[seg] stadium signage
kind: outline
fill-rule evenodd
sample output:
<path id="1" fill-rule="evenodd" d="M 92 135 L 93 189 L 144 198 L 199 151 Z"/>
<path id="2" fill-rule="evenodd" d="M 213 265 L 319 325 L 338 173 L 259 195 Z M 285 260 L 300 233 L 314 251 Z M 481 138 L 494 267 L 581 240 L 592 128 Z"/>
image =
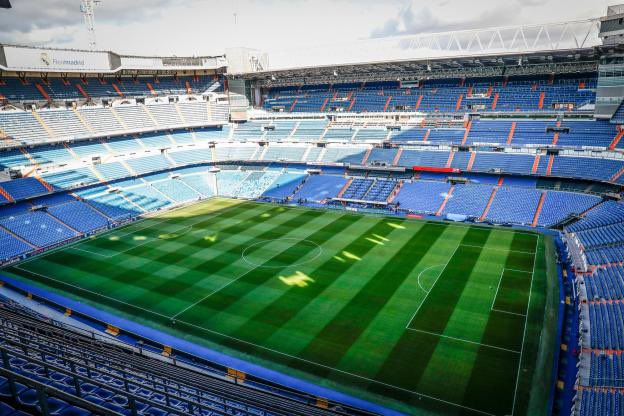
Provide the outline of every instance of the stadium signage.
<path id="1" fill-rule="evenodd" d="M 22 72 L 41 72 L 46 73 L 50 72 L 81 73 L 116 73 L 120 71 L 152 71 L 215 70 L 227 67 L 227 62 L 223 56 L 209 57 L 165 57 L 125 56 L 116 54 L 112 52 L 63 49 L 42 48 L 8 45 L 0 45 L 0 56 L 4 55 L 6 62 L 0 63 L 0 70 Z"/>
<path id="2" fill-rule="evenodd" d="M 202 58 L 180 57 L 172 57 L 168 58 L 162 58 L 162 65 L 168 67 L 172 66 L 173 67 L 182 67 L 195 66 L 200 67 L 204 64 Z"/>
<path id="3" fill-rule="evenodd" d="M 110 71 L 111 67 L 108 52 L 98 52 L 67 50 L 46 49 L 10 46 L 3 46 L 8 69 L 19 71 L 68 71 L 97 72 Z"/>

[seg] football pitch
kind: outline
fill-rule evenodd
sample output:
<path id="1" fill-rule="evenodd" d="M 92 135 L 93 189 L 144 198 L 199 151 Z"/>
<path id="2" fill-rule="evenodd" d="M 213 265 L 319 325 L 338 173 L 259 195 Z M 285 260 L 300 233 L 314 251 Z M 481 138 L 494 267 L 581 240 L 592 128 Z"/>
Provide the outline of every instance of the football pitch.
<path id="1" fill-rule="evenodd" d="M 2 271 L 4 275 L 25 281 L 219 351 L 282 372 L 408 413 L 427 415 L 523 415 L 544 413 L 551 379 L 556 320 L 548 319 L 548 292 L 555 292 L 547 281 L 552 278 L 551 247 L 545 236 L 527 231 L 358 214 L 350 212 L 291 207 L 225 199 L 214 199 L 158 215 L 38 256 Z"/>

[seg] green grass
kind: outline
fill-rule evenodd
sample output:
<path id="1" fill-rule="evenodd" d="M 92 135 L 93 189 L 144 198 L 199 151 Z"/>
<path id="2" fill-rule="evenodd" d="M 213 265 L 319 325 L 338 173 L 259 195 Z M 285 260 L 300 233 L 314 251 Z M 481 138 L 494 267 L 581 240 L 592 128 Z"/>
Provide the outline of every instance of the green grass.
<path id="1" fill-rule="evenodd" d="M 543 342 L 554 330 L 554 323 L 544 324 L 548 286 L 543 238 L 537 234 L 516 230 L 362 215 L 339 211 L 325 211 L 219 199 L 214 200 L 159 215 L 38 257 L 8 269 L 4 273 L 217 350 L 412 414 L 501 415 L 538 414 L 546 409 L 546 397 L 530 391 L 536 377 L 548 387 L 550 370 L 535 369 L 535 362 L 550 363 L 554 345 Z"/>

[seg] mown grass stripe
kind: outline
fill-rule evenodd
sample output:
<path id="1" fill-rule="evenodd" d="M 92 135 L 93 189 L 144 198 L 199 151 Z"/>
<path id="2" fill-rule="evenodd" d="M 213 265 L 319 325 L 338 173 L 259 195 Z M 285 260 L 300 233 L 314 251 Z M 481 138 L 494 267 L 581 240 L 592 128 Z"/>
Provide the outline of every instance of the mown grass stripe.
<path id="1" fill-rule="evenodd" d="M 212 276 L 216 274 L 240 260 L 240 256 L 243 250 L 250 245 L 250 241 L 265 240 L 271 239 L 300 227 L 319 217 L 319 215 L 308 215 L 311 213 L 299 213 L 294 217 L 282 223 L 277 224 L 273 227 L 257 236 L 247 239 L 242 243 L 220 253 L 217 257 L 212 257 L 192 267 L 194 271 L 208 270 Z M 191 283 L 184 283 L 177 279 L 170 279 L 156 286 L 151 289 L 152 293 L 157 293 L 166 297 L 173 293 L 183 293 L 185 289 L 192 287 L 195 282 Z M 234 235 L 248 231 L 263 225 L 263 221 L 257 221 L 257 219 L 252 218 L 246 221 L 238 223 L 224 230 L 224 234 Z M 198 299 L 197 293 L 192 294 L 194 299 L 193 302 Z M 248 250 L 252 252 L 260 248 L 259 246 Z M 177 253 L 172 253 L 168 256 L 177 256 Z M 190 253 L 184 253 L 186 258 Z"/>
<path id="2" fill-rule="evenodd" d="M 491 231 L 487 229 L 473 228 L 466 233 L 457 249 L 434 285 L 409 326 L 411 328 L 442 334 L 451 316 L 454 311 L 463 291 L 483 249 L 476 246 L 483 246 L 487 240 Z"/>
<path id="3" fill-rule="evenodd" d="M 464 395 L 464 403 L 468 406 L 483 409 L 494 414 L 511 414 L 516 382 L 515 378 L 520 361 L 520 355 L 480 347 Z M 482 338 L 482 343 L 493 343 L 520 351 L 524 329 L 525 317 L 492 311 L 489 316 Z M 516 233 L 512 241 L 511 247 L 524 247 L 527 241 L 523 234 Z M 507 258 L 505 269 L 518 264 L 518 251 L 510 251 Z M 528 286 L 526 290 L 520 289 L 516 295 L 524 302 L 526 309 L 528 301 Z M 531 274 L 524 273 L 530 285 Z"/>
<path id="4" fill-rule="evenodd" d="M 366 284 L 317 335 L 299 355 L 303 359 L 313 362 L 317 362 L 330 367 L 335 367 L 351 346 L 366 329 L 409 275 L 411 270 L 415 265 L 413 259 L 424 256 L 447 228 L 438 224 L 425 224 L 406 242 Z M 332 371 L 322 367 L 311 367 L 302 362 L 293 360 L 291 364 L 297 368 L 303 367 L 316 375 L 325 376 Z"/>
<path id="5" fill-rule="evenodd" d="M 120 296 L 119 308 L 125 312 L 130 313 L 137 310 L 133 305 L 137 306 L 139 310 L 148 309 L 153 309 L 157 297 L 169 297 L 176 292 L 155 288 L 149 285 L 155 263 L 159 259 L 168 258 L 173 262 L 182 260 L 189 254 L 185 252 L 178 253 L 166 251 L 155 250 L 147 246 L 142 246 L 131 256 L 123 253 L 120 258 L 115 261 L 106 261 L 96 258 L 90 258 L 81 263 L 75 263 L 75 255 L 66 251 L 57 253 L 44 259 L 40 262 L 28 264 L 34 272 L 45 274 L 52 263 L 58 268 L 66 268 L 70 263 L 76 280 L 83 280 L 82 286 L 86 286 L 91 292 L 85 292 L 85 297 L 94 301 L 102 301 L 95 293 L 105 293 L 110 294 L 111 289 L 139 287 L 150 292 L 143 294 L 136 298 L 129 298 L 127 289 L 123 291 L 124 295 Z M 268 206 L 263 210 L 258 212 L 256 208 L 244 209 L 238 215 L 243 215 L 240 222 L 227 229 L 233 234 L 241 231 L 244 227 L 248 228 L 257 223 L 254 219 L 259 213 L 270 211 L 278 211 L 279 207 L 272 208 Z M 82 270 L 97 270 L 97 274 L 107 278 L 93 286 L 85 285 Z M 220 221 L 226 221 L 231 218 L 231 212 L 227 212 L 220 216 L 215 216 L 203 222 L 204 225 L 211 224 L 217 225 Z M 142 263 L 146 261 L 145 267 L 123 267 L 127 258 L 138 258 Z M 172 286 L 180 287 L 177 281 L 172 280 Z M 66 273 L 60 280 L 66 280 L 70 275 Z M 154 253 L 158 253 L 158 257 L 154 258 Z M 299 213 L 297 217 L 304 214 Z"/>
<path id="6" fill-rule="evenodd" d="M 439 336 L 432 334 L 443 334 L 449 319 L 472 271 L 478 259 L 483 246 L 491 233 L 491 229 L 481 228 L 470 228 L 463 237 L 456 250 L 411 322 L 409 327 L 423 330 L 429 333 L 406 330 L 384 362 L 375 379 L 383 383 L 400 386 L 408 390 L 415 390 L 419 383 L 440 340 Z M 416 396 L 379 384 L 372 383 L 368 388 L 373 392 L 408 402 L 417 400 Z"/>
<path id="7" fill-rule="evenodd" d="M 245 324 L 237 330 L 234 336 L 261 344 L 277 331 L 325 290 L 354 264 L 358 261 L 356 258 L 364 259 L 367 253 L 378 245 L 365 239 L 365 236 L 375 234 L 385 237 L 395 230 L 387 224 L 385 220 L 379 220 L 359 235 L 352 238 L 350 243 L 339 249 L 338 253 L 346 252 L 351 253 L 354 257 L 343 257 L 341 262 L 332 257 L 309 273 L 309 274 L 316 277 L 314 284 L 304 290 L 294 287 L 289 289 L 273 302 L 260 311 Z"/>
<path id="8" fill-rule="evenodd" d="M 286 265 L 278 268 L 256 268 L 253 273 L 246 274 L 241 278 L 232 284 L 212 295 L 198 304 L 193 308 L 180 315 L 178 319 L 184 321 L 197 325 L 202 325 L 206 319 L 211 314 L 222 310 L 235 302 L 246 294 L 250 288 L 261 285 L 277 275 L 291 263 L 295 262 L 301 253 L 285 250 L 273 259 L 278 263 Z M 330 223 L 305 238 L 322 246 L 322 244 L 339 233 L 350 225 L 359 220 L 358 216 L 342 215 Z"/>
<path id="9" fill-rule="evenodd" d="M 92 240 L 86 240 L 76 246 L 85 251 L 75 251 L 74 246 L 70 246 L 68 250 L 54 253 L 45 257 L 50 257 L 52 261 L 60 259 L 59 263 L 63 265 L 65 259 L 71 257 L 72 264 L 81 269 L 81 262 L 92 264 L 97 263 L 104 265 L 119 266 L 118 262 L 111 262 L 112 258 L 106 258 L 89 253 L 89 251 L 97 252 L 102 248 L 106 249 L 113 253 L 119 253 L 130 256 L 133 248 L 139 248 L 132 237 L 141 234 L 146 234 L 155 237 L 162 232 L 162 228 L 175 226 L 176 229 L 188 222 L 192 222 L 194 217 L 184 217 L 184 222 L 154 221 L 152 225 L 145 222 L 152 222 L 151 218 L 138 222 L 136 228 L 129 229 L 125 227 L 97 237 Z M 196 227 L 201 228 L 210 225 L 214 226 L 241 215 L 253 215 L 257 208 L 236 205 L 226 208 L 196 224 Z M 155 247 L 148 251 L 144 249 L 136 251 L 136 256 L 156 258 L 161 252 Z M 126 239 L 119 238 L 119 234 L 130 237 Z M 115 245 L 116 247 L 107 249 L 109 245 Z"/>

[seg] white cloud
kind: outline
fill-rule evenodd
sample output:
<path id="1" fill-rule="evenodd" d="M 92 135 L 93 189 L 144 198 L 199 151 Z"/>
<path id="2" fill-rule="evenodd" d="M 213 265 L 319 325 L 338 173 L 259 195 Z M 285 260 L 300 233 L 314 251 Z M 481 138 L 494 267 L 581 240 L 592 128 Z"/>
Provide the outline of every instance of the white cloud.
<path id="1" fill-rule="evenodd" d="M 102 0 L 95 13 L 98 48 L 133 54 L 163 54 L 188 55 L 221 54 L 229 47 L 242 46 L 260 49 L 275 55 L 286 54 L 289 50 L 304 54 L 307 49 L 327 45 L 327 56 L 331 57 L 331 45 L 347 45 L 358 40 L 384 37 L 399 34 L 441 31 L 549 21 L 559 21 L 599 16 L 605 13 L 607 4 L 618 3 L 617 0 L 501 0 L 439 0 L 220 0 Z M 87 46 L 86 34 L 78 0 L 14 0 L 12 9 L 0 11 L 0 42 L 83 48 Z"/>

